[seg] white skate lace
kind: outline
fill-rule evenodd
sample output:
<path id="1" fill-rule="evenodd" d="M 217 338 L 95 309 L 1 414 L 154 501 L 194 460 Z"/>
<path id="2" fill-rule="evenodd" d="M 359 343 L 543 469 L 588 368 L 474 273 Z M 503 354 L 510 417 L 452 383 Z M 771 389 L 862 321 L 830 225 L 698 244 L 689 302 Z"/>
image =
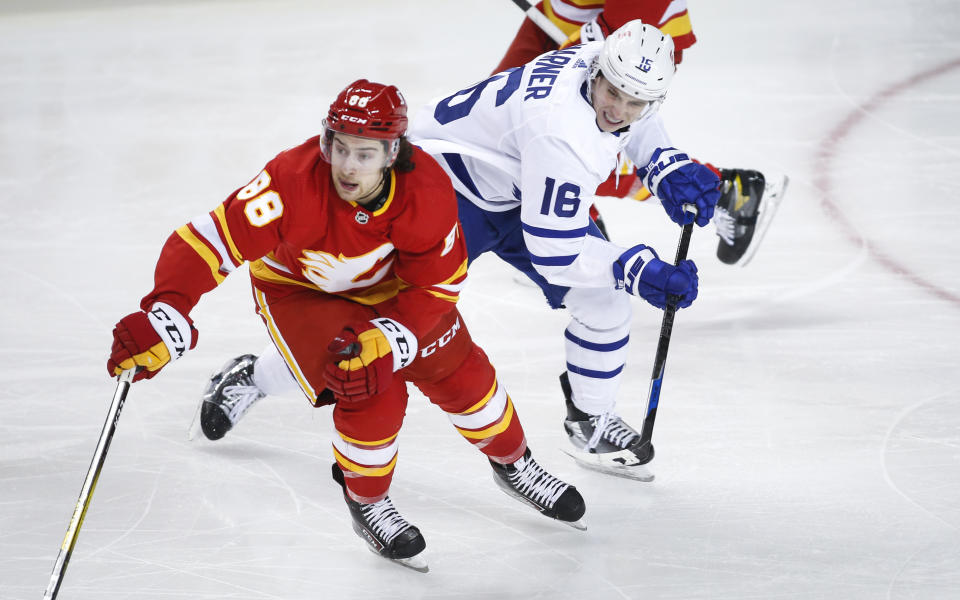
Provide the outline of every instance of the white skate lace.
<path id="1" fill-rule="evenodd" d="M 587 449 L 591 450 L 595 449 L 597 445 L 602 438 L 604 432 L 611 417 L 611 413 L 604 413 L 591 420 L 594 427 L 593 433 L 587 442 Z"/>
<path id="2" fill-rule="evenodd" d="M 389 544 L 395 537 L 411 526 L 398 512 L 388 497 L 373 504 L 361 504 L 361 510 L 370 527 L 374 532 L 385 544 Z"/>
<path id="3" fill-rule="evenodd" d="M 546 472 L 532 458 L 524 461 L 523 467 L 508 476 L 515 490 L 523 495 L 548 508 L 552 508 L 556 501 L 569 486 Z"/>
<path id="4" fill-rule="evenodd" d="M 728 245 L 733 245 L 735 238 L 735 230 L 736 224 L 732 215 L 725 208 L 717 207 L 714 212 L 713 221 L 716 228 L 717 235 Z"/>
<path id="5" fill-rule="evenodd" d="M 223 399 L 222 406 L 227 413 L 231 421 L 235 421 L 245 413 L 253 404 L 265 395 L 255 385 L 230 385 L 223 388 Z"/>
<path id="6" fill-rule="evenodd" d="M 636 432 L 631 428 L 625 425 L 620 417 L 612 413 L 607 412 L 600 415 L 593 420 L 594 431 L 587 443 L 587 448 L 591 450 L 595 448 L 601 439 L 605 438 L 617 447 L 625 448 L 632 439 L 637 436 Z"/>

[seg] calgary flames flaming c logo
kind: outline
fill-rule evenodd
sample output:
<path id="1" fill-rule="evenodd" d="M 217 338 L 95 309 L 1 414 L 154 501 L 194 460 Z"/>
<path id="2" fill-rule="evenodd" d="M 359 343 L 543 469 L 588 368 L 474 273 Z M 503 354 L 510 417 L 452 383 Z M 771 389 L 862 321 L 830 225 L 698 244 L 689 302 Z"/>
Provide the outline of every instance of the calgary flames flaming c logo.
<path id="1" fill-rule="evenodd" d="M 336 256 L 322 251 L 304 250 L 300 261 L 303 266 L 303 275 L 324 291 L 332 293 L 342 292 L 360 287 L 367 287 L 375 284 L 384 279 L 393 263 L 393 244 L 387 243 L 364 255 L 353 257 L 347 257 L 342 254 Z"/>

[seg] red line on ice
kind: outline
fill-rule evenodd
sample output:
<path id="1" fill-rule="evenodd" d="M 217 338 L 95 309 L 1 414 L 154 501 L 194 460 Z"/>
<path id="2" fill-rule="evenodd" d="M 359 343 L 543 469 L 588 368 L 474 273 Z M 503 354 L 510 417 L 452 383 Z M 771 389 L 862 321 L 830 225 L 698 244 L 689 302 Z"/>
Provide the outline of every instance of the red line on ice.
<path id="1" fill-rule="evenodd" d="M 911 270 L 909 266 L 899 262 L 883 251 L 878 245 L 867 239 L 862 238 L 834 200 L 834 188 L 830 166 L 834 160 L 839 145 L 869 115 L 889 100 L 913 86 L 942 75 L 960 66 L 960 57 L 943 64 L 915 74 L 880 90 L 866 101 L 853 109 L 827 134 L 816 157 L 815 164 L 816 172 L 820 174 L 820 179 L 816 186 L 822 193 L 821 206 L 827 215 L 840 226 L 847 238 L 854 244 L 864 244 L 869 252 L 884 268 L 904 278 L 926 291 L 939 298 L 960 307 L 960 296 L 923 278 Z"/>

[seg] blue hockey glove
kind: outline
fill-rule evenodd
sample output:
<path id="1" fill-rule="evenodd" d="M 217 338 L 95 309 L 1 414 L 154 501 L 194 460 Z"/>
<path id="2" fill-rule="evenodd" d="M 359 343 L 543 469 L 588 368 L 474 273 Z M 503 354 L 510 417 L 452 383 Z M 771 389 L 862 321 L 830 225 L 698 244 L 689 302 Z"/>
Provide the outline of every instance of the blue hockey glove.
<path id="1" fill-rule="evenodd" d="M 638 174 L 649 191 L 659 198 L 670 219 L 681 226 L 695 221 L 698 226 L 707 226 L 714 213 L 714 209 L 721 195 L 719 178 L 710 168 L 690 160 L 689 156 L 673 148 L 661 148 L 656 150 L 649 164 L 638 170 Z M 694 205 L 697 210 L 696 215 L 684 210 L 684 205 Z"/>
<path id="2" fill-rule="evenodd" d="M 612 265 L 617 289 L 623 289 L 632 295 L 641 297 L 654 306 L 661 309 L 666 307 L 668 296 L 678 296 L 676 308 L 689 307 L 697 297 L 698 287 L 697 267 L 692 260 L 683 260 L 676 266 L 660 260 L 653 249 L 641 244 L 624 252 Z"/>

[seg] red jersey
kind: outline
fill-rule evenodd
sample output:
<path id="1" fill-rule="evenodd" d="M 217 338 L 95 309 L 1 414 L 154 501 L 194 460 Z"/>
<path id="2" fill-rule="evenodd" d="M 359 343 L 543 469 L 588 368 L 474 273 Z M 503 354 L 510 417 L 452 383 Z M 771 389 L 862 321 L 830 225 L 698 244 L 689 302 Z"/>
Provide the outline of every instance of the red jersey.
<path id="1" fill-rule="evenodd" d="M 155 271 L 155 288 L 140 302 L 145 311 L 156 301 L 166 302 L 186 315 L 206 293 L 244 262 L 249 262 L 253 286 L 274 297 L 306 288 L 372 306 L 391 301 L 383 314 L 408 326 L 418 337 L 430 329 L 456 302 L 467 272 L 467 253 L 459 228 L 454 190 L 447 176 L 430 156 L 414 147 L 415 170 L 405 173 L 389 170 L 389 192 L 384 205 L 372 211 L 338 196 L 333 185 L 330 165 L 322 157 L 318 135 L 272 159 L 252 182 L 234 193 L 214 210 L 177 229 L 166 241 Z"/>
<path id="2" fill-rule="evenodd" d="M 678 58 L 683 50 L 693 45 L 696 41 L 687 9 L 685 0 L 543 0 L 543 13 L 566 34 L 573 37 L 573 43 L 579 43 L 579 30 L 582 25 L 602 13 L 607 26 L 614 31 L 630 20 L 639 19 L 656 27 L 672 37 Z"/>

